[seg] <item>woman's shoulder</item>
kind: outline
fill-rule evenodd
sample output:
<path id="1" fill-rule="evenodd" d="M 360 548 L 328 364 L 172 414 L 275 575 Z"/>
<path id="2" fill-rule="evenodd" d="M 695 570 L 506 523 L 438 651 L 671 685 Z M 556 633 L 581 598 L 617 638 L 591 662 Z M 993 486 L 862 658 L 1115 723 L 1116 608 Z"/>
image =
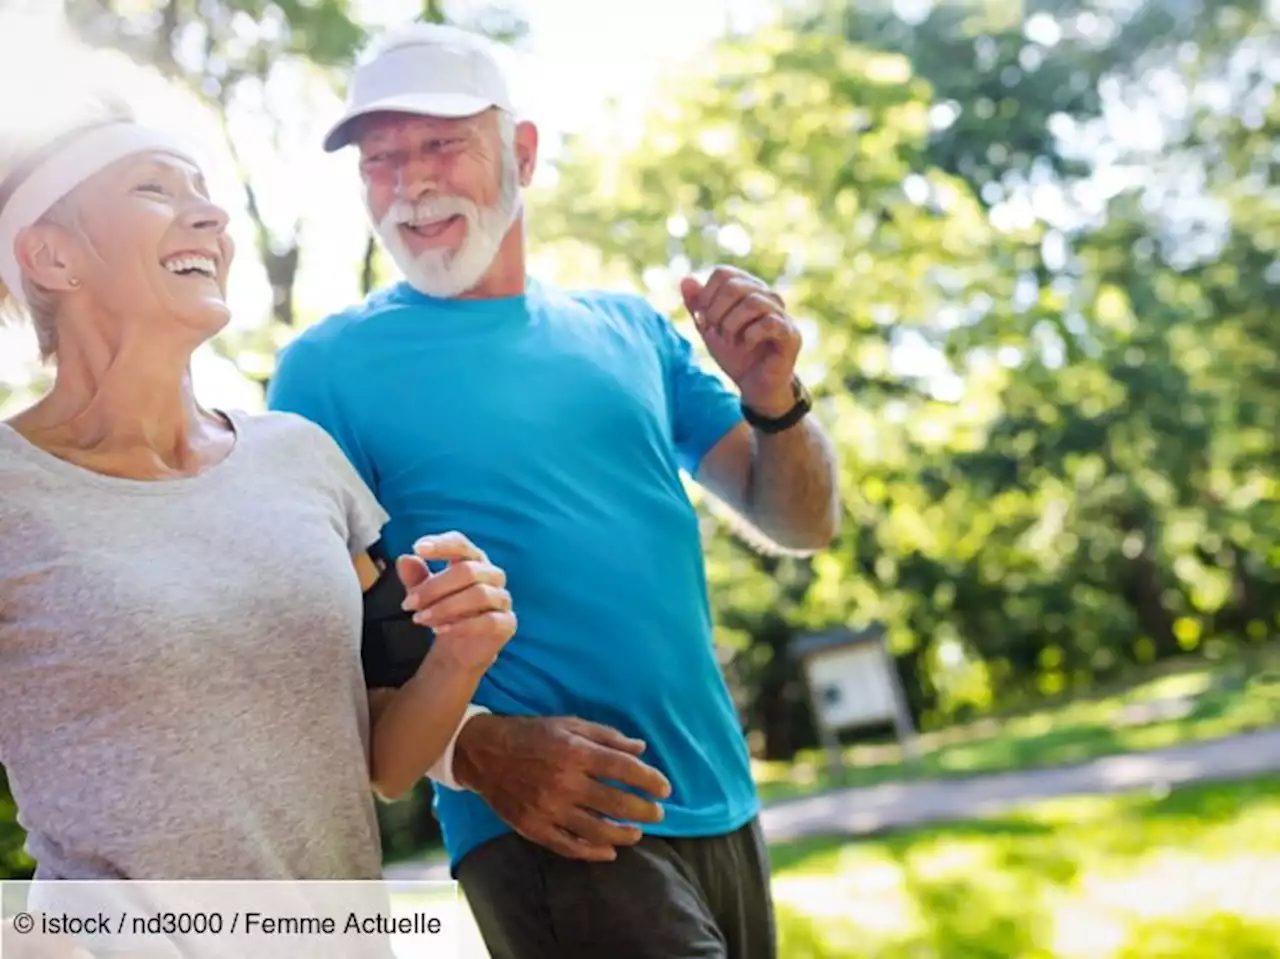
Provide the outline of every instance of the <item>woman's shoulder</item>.
<path id="1" fill-rule="evenodd" d="M 40 491 L 42 479 L 48 479 L 40 468 L 39 453 L 8 423 L 0 421 L 0 510 L 7 504 L 13 505 L 22 493 L 36 494 Z"/>
<path id="2" fill-rule="evenodd" d="M 222 413 L 231 420 L 240 441 L 251 451 L 250 458 L 269 463 L 274 470 L 293 475 L 300 471 L 304 474 L 331 476 L 335 470 L 344 472 L 348 469 L 345 455 L 335 439 L 321 426 L 299 414 L 284 411 L 247 412 L 223 409 Z"/>
<path id="3" fill-rule="evenodd" d="M 326 452 L 335 445 L 333 439 L 321 426 L 299 414 L 283 411 L 250 412 L 224 409 L 219 411 L 230 420 L 240 437 L 256 445 L 260 443 L 297 452 L 300 447 Z"/>
<path id="4" fill-rule="evenodd" d="M 248 414 L 225 411 L 248 447 L 258 450 L 259 466 L 264 458 L 271 461 L 266 464 L 274 476 L 320 491 L 340 504 L 344 513 L 376 532 L 388 519 L 364 480 L 358 473 L 337 441 L 323 427 L 299 414 L 281 411 Z"/>

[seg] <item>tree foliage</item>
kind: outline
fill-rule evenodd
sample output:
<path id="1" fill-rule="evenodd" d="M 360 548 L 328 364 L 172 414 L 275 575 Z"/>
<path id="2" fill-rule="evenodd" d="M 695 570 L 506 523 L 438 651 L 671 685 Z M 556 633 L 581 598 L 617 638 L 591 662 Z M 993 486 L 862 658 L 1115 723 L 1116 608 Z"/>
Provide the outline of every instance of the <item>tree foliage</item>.
<path id="1" fill-rule="evenodd" d="M 724 41 L 713 58 L 678 76 L 641 133 L 625 143 L 580 139 L 561 168 L 558 194 L 536 222 L 547 244 L 593 249 L 668 300 L 680 273 L 732 262 L 778 283 L 795 315 L 811 325 L 806 357 L 822 398 L 820 414 L 840 446 L 847 524 L 837 545 L 809 562 L 755 555 L 722 527 L 710 537 L 712 591 L 724 642 L 734 647 L 749 720 L 773 757 L 811 743 L 802 688 L 785 649 L 799 631 L 883 621 L 918 716 L 926 727 L 1032 695 L 1081 689 L 1138 663 L 1273 636 L 1280 612 L 1280 456 L 1280 331 L 1272 318 L 1277 297 L 1276 25 L 1261 4 L 1153 4 L 1067 3 L 1022 15 L 1021 4 L 940 3 L 911 25 L 878 4 L 832 3 L 795 13 L 781 27 Z"/>

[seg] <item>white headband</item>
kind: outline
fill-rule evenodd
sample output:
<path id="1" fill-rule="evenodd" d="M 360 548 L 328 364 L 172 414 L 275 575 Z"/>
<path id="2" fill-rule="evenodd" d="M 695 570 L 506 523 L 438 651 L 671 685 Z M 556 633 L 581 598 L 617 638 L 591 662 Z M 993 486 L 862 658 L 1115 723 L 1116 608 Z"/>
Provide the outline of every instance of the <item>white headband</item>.
<path id="1" fill-rule="evenodd" d="M 198 165 L 189 146 L 171 135 L 129 122 L 122 122 L 94 128 L 77 137 L 39 164 L 17 188 L 0 212 L 0 279 L 19 302 L 25 304 L 21 270 L 16 253 L 16 241 L 20 231 L 36 222 L 61 199 L 90 177 L 126 156 L 152 150 L 176 154 Z"/>

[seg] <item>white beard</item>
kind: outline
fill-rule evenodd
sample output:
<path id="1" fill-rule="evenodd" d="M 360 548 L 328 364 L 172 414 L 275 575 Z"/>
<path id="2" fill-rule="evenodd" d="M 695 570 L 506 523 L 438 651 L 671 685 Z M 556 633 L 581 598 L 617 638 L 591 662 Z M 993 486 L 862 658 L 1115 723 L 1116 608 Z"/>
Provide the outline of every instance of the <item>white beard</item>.
<path id="1" fill-rule="evenodd" d="M 489 207 L 480 207 L 471 201 L 458 196 L 433 196 L 414 203 L 401 199 L 394 201 L 380 222 L 375 220 L 375 229 L 388 253 L 411 285 L 424 295 L 440 298 L 454 298 L 473 290 L 489 271 L 508 232 L 522 208 L 514 152 L 504 158 L 501 195 L 497 203 Z M 408 248 L 400 229 L 400 225 L 444 220 L 451 216 L 462 216 L 465 221 L 465 236 L 457 249 L 428 249 L 415 256 Z"/>

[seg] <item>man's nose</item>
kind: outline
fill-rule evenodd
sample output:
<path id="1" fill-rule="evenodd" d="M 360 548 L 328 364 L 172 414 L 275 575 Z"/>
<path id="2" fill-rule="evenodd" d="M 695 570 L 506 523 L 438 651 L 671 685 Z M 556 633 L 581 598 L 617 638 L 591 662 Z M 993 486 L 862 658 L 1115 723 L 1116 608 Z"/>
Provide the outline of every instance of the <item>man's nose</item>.
<path id="1" fill-rule="evenodd" d="M 407 200 L 415 201 L 426 195 L 438 191 L 441 179 L 441 167 L 438 159 L 430 156 L 419 156 L 410 158 L 398 168 L 396 185 L 397 195 Z"/>

